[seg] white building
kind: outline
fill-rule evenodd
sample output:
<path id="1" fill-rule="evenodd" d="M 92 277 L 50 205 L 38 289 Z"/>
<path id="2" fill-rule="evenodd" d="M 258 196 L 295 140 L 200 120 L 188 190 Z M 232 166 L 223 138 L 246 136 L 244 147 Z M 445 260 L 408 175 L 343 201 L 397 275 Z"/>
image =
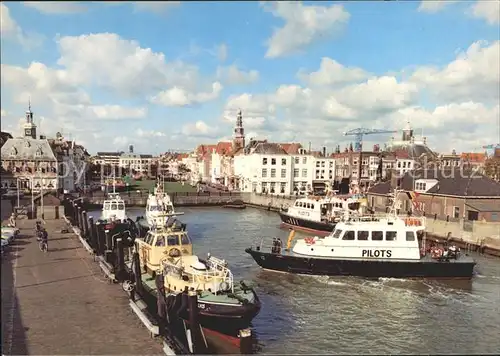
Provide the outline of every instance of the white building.
<path id="1" fill-rule="evenodd" d="M 119 167 L 144 175 L 148 175 L 150 173 L 153 160 L 153 156 L 149 154 L 139 154 L 132 152 L 122 153 L 119 157 Z"/>
<path id="2" fill-rule="evenodd" d="M 279 144 L 262 141 L 253 141 L 239 154 L 234 156 L 234 173 L 239 179 L 239 187 L 241 191 L 262 193 L 291 195 L 296 194 L 304 194 L 311 191 L 324 189 L 326 182 L 332 182 L 335 175 L 335 160 L 324 156 L 318 152 L 310 154 L 304 149 L 300 148 L 297 154 L 288 154 Z"/>

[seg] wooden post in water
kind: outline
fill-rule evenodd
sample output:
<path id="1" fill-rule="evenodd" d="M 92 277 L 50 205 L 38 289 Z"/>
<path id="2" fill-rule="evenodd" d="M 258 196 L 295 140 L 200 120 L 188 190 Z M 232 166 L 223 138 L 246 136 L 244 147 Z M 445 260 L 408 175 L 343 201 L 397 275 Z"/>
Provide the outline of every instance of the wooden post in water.
<path id="1" fill-rule="evenodd" d="M 135 288 L 136 292 L 140 295 L 142 295 L 142 276 L 140 262 L 139 253 L 134 251 L 133 256 L 133 260 L 132 262 L 134 275 L 135 283 Z"/>
<path id="2" fill-rule="evenodd" d="M 199 324 L 198 311 L 197 291 L 189 291 L 188 294 L 189 321 L 189 327 L 191 335 L 192 347 L 193 345 L 192 352 L 195 354 L 201 354 L 207 352 Z"/>
<path id="3" fill-rule="evenodd" d="M 72 222 L 74 226 L 77 226 L 78 224 L 78 213 L 77 215 L 78 209 L 77 204 L 74 200 L 72 203 Z"/>
<path id="4" fill-rule="evenodd" d="M 119 282 L 123 281 L 124 279 L 125 266 L 124 253 L 124 247 L 122 238 L 121 237 L 116 239 L 116 261 L 115 272 L 115 276 Z"/>
<path id="5" fill-rule="evenodd" d="M 105 258 L 106 262 L 111 263 L 113 262 L 112 253 L 113 253 L 112 248 L 112 240 L 111 231 L 107 228 L 106 227 L 104 231 L 105 235 L 105 239 L 106 249 L 104 253 L 105 253 Z"/>
<path id="6" fill-rule="evenodd" d="M 89 229 L 87 213 L 85 210 L 82 212 L 83 232 L 83 236 L 88 242 L 89 238 Z"/>
<path id="7" fill-rule="evenodd" d="M 102 256 L 104 255 L 105 247 L 105 235 L 104 231 L 105 227 L 102 221 L 98 221 L 96 224 L 97 232 L 98 255 Z"/>
<path id="8" fill-rule="evenodd" d="M 94 255 L 97 251 L 96 238 L 96 229 L 93 217 L 89 217 L 88 222 L 89 220 L 89 243 L 94 252 Z"/>
<path id="9" fill-rule="evenodd" d="M 253 353 L 252 346 L 252 332 L 250 328 L 246 328 L 246 329 L 239 330 L 238 335 L 238 336 L 240 340 L 240 353 L 243 354 L 251 354 Z"/>
<path id="10" fill-rule="evenodd" d="M 82 210 L 83 210 L 81 206 L 78 206 L 78 210 L 77 208 L 78 214 L 78 227 L 80 230 L 81 232 L 83 229 L 83 221 Z"/>

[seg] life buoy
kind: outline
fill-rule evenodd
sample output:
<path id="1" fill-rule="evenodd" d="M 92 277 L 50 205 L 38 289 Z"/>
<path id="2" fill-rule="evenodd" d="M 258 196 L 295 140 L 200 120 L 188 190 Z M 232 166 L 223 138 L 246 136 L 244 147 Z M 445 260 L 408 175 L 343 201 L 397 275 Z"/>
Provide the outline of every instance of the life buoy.
<path id="1" fill-rule="evenodd" d="M 229 283 L 225 282 L 221 282 L 219 286 L 219 290 L 223 291 L 227 291 L 229 288 Z"/>
<path id="2" fill-rule="evenodd" d="M 172 248 L 169 252 L 170 253 L 168 253 L 170 257 L 179 257 L 181 255 L 181 251 L 180 250 L 176 248 Z"/>
<path id="3" fill-rule="evenodd" d="M 307 237 L 303 240 L 307 243 L 305 244 L 314 244 L 315 242 L 313 237 Z"/>

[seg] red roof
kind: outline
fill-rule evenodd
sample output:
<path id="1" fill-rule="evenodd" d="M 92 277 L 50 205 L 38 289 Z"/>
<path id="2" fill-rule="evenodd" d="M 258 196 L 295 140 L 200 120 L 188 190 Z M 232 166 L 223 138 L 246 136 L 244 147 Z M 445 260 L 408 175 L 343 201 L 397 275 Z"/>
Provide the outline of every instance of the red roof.
<path id="1" fill-rule="evenodd" d="M 220 154 L 218 155 L 230 154 L 232 150 L 232 142 L 218 142 L 215 149 L 216 153 Z"/>
<path id="2" fill-rule="evenodd" d="M 302 146 L 300 143 L 280 143 L 279 145 L 289 154 L 297 154 L 299 149 L 303 147 Z"/>
<path id="3" fill-rule="evenodd" d="M 472 162 L 479 163 L 484 163 L 486 159 L 486 157 L 485 153 L 462 153 L 461 156 L 462 159 Z"/>

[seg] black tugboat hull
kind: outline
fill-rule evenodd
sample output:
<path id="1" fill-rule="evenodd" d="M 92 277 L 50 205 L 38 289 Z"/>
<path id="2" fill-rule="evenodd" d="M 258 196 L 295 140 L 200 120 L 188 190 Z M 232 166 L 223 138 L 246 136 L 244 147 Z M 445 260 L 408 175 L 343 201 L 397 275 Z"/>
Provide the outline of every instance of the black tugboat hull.
<path id="1" fill-rule="evenodd" d="M 332 223 L 319 222 L 307 219 L 302 218 L 294 217 L 284 212 L 279 213 L 282 223 L 282 225 L 287 227 L 306 232 L 314 233 L 320 235 L 327 235 L 331 233 L 334 229 L 336 224 Z"/>
<path id="2" fill-rule="evenodd" d="M 430 259 L 424 259 L 416 261 L 371 260 L 353 259 L 351 260 L 341 259 L 312 258 L 293 255 L 285 255 L 268 253 L 247 248 L 245 251 L 251 255 L 259 266 L 265 269 L 282 272 L 298 274 L 338 276 L 353 276 L 369 278 L 423 278 L 460 279 L 472 279 L 475 263 L 471 258 L 467 258 L 442 262 L 437 260 Z"/>

